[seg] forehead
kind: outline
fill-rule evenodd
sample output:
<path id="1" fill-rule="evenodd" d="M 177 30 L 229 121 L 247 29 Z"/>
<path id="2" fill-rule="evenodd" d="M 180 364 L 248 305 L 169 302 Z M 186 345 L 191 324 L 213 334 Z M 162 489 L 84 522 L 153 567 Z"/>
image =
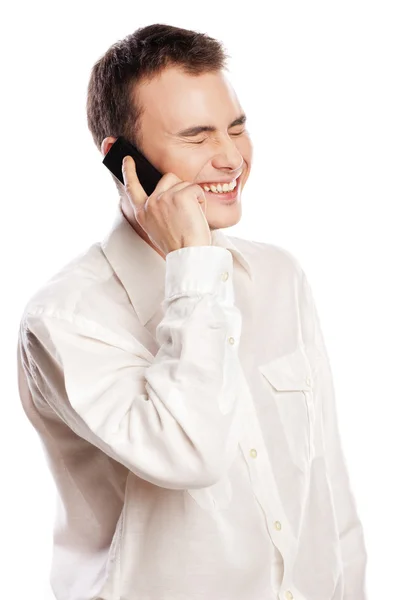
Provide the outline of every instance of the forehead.
<path id="1" fill-rule="evenodd" d="M 167 132 L 172 133 L 186 126 L 199 125 L 213 125 L 225 127 L 240 114 L 241 108 L 236 94 L 230 82 L 222 71 L 205 73 L 200 75 L 188 75 L 178 68 L 172 67 L 166 69 L 159 75 L 154 77 L 150 80 L 140 84 L 136 91 L 138 101 L 145 109 L 141 120 L 143 126 L 152 123 L 152 128 L 156 125 Z"/>

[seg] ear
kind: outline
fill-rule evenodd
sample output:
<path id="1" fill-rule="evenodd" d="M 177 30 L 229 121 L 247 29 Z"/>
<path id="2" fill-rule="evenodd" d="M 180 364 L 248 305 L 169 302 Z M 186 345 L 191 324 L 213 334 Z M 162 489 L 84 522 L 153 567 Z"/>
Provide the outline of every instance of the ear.
<path id="1" fill-rule="evenodd" d="M 101 152 L 104 157 L 108 152 L 111 147 L 117 139 L 118 138 L 111 136 L 105 137 L 101 144 Z"/>

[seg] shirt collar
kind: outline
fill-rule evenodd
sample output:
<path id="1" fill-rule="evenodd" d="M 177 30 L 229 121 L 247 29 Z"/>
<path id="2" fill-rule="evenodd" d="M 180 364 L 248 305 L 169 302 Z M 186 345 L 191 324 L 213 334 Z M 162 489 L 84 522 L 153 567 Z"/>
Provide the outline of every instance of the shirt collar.
<path id="1" fill-rule="evenodd" d="M 106 257 L 125 289 L 142 325 L 146 325 L 160 307 L 164 297 L 166 262 L 146 241 L 141 238 L 125 217 L 119 205 L 112 227 L 101 243 L 101 247 Z M 234 262 L 246 270 L 251 280 L 253 279 L 250 264 L 243 254 L 235 245 L 232 240 L 219 229 L 211 231 L 212 245 L 223 247 L 227 249 L 232 253 Z"/>

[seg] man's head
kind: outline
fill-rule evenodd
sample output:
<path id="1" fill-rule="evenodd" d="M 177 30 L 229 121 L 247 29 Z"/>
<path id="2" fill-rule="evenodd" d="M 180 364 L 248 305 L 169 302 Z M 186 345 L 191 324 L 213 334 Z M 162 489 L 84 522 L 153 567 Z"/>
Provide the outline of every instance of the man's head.
<path id="1" fill-rule="evenodd" d="M 88 126 L 99 150 L 105 155 L 118 136 L 124 136 L 135 145 L 161 173 L 173 172 L 182 180 L 203 185 L 233 180 L 240 176 L 237 182 L 238 195 L 234 204 L 224 204 L 217 199 L 223 195 L 206 192 L 207 204 L 206 216 L 211 229 L 229 227 L 238 222 L 241 216 L 241 192 L 250 172 L 252 157 L 252 146 L 245 124 L 244 114 L 234 91 L 225 74 L 227 56 L 220 42 L 204 34 L 163 24 L 155 24 L 140 29 L 113 45 L 93 67 L 88 88 L 87 107 Z M 113 176 L 119 191 L 123 210 L 132 222 L 133 214 L 123 185 Z"/>

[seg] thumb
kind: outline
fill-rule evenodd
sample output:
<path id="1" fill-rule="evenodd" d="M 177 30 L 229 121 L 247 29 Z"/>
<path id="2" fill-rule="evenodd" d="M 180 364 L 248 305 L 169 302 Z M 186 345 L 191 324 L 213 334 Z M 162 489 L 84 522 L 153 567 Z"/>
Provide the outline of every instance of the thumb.
<path id="1" fill-rule="evenodd" d="M 139 180 L 137 175 L 135 162 L 132 156 L 128 155 L 124 157 L 122 165 L 122 175 L 123 175 L 125 190 L 134 209 L 139 209 L 144 205 L 148 197 Z"/>

